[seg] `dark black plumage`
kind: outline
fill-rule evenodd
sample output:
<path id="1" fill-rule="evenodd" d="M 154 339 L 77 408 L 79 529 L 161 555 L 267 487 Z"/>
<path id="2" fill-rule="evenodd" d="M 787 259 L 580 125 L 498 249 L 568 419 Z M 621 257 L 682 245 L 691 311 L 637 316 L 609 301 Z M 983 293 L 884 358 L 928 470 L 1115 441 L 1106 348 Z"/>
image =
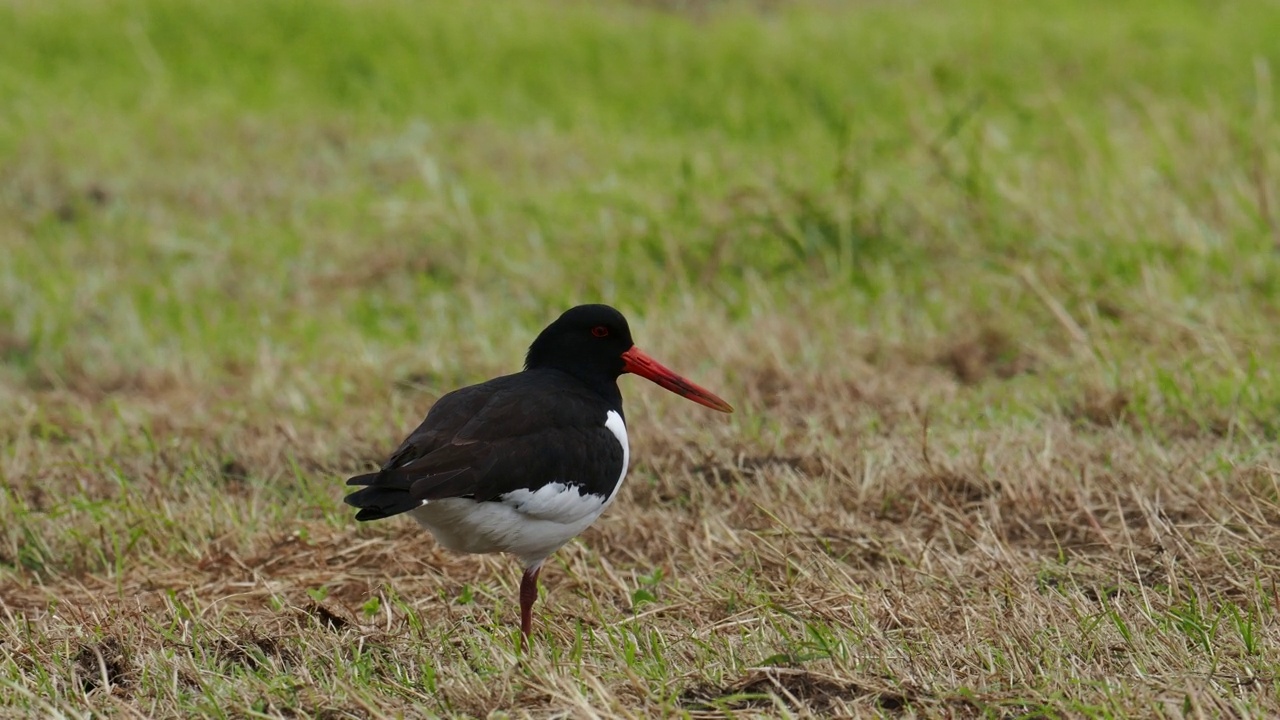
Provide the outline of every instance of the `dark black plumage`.
<path id="1" fill-rule="evenodd" d="M 550 481 L 578 487 L 582 494 L 610 495 L 622 472 L 623 451 L 602 421 L 609 409 L 622 413 L 620 396 L 615 406 L 562 371 L 541 368 L 501 377 L 441 396 L 418 428 L 405 439 L 379 472 L 351 477 L 347 485 L 368 486 L 347 496 L 346 503 L 361 509 L 356 520 L 376 520 L 415 509 L 425 501 L 464 496 L 484 503 L 519 489 L 534 490 Z"/>
<path id="2" fill-rule="evenodd" d="M 619 311 L 605 305 L 582 305 L 569 310 L 540 333 L 528 349 L 524 371 L 450 392 L 439 399 L 419 426 L 385 462 L 379 472 L 352 477 L 347 485 L 368 487 L 347 496 L 345 502 L 360 509 L 356 520 L 376 520 L 409 511 L 428 501 L 460 496 L 488 502 L 516 489 L 534 489 L 552 481 L 578 486 L 581 492 L 608 497 L 621 474 L 622 450 L 602 422 L 610 409 L 623 416 L 622 397 L 616 383 L 626 364 L 621 355 L 634 345 L 628 323 Z"/>

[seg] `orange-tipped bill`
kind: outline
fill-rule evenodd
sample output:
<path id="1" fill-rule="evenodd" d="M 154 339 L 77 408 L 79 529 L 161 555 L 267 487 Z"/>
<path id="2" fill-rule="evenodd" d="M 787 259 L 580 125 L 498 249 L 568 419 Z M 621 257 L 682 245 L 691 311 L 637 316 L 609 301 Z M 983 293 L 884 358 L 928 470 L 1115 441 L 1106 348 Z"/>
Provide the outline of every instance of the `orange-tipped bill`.
<path id="1" fill-rule="evenodd" d="M 709 408 L 728 413 L 734 412 L 732 406 L 711 392 L 676 374 L 646 354 L 637 347 L 633 346 L 621 355 L 625 362 L 624 372 L 633 373 L 645 378 L 672 392 Z"/>

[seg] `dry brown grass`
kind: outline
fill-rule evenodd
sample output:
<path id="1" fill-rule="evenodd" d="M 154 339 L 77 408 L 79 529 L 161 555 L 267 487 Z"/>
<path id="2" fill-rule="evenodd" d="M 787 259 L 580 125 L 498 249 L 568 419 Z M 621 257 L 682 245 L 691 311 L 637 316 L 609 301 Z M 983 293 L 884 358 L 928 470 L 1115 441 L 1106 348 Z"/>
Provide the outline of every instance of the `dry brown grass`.
<path id="1" fill-rule="evenodd" d="M 58 695 L 47 709 L 79 707 L 126 715 L 168 714 L 189 694 L 208 704 L 236 700 L 272 716 L 372 717 L 398 713 L 654 716 L 906 714 L 968 717 L 1106 713 L 1239 714 L 1275 708 L 1276 575 L 1280 568 L 1279 458 L 1270 449 L 1245 453 L 1213 433 L 1161 442 L 1102 411 L 992 429 L 930 419 L 930 405 L 1001 377 L 957 379 L 945 357 L 976 341 L 968 336 L 881 361 L 836 365 L 840 347 L 827 347 L 808 360 L 774 355 L 789 326 L 783 317 L 759 317 L 746 330 L 726 326 L 691 343 L 677 331 L 643 338 L 668 356 L 693 360 L 718 345 L 726 365 L 697 374 L 739 404 L 733 422 L 718 422 L 638 381 L 626 381 L 636 464 L 617 504 L 595 527 L 551 561 L 538 610 L 535 651 L 521 660 L 514 645 L 516 566 L 506 559 L 449 555 L 407 521 L 356 527 L 339 503 L 342 476 L 376 459 L 432 396 L 372 380 L 373 400 L 327 407 L 322 421 L 281 417 L 265 425 L 234 423 L 227 413 L 260 400 L 233 388 L 208 403 L 198 432 L 182 422 L 200 402 L 188 382 L 68 382 L 65 388 L 21 391 L 41 419 L 13 428 L 1 469 L 20 505 L 35 513 L 62 494 L 107 502 L 129 492 L 123 511 L 93 521 L 92 509 L 26 522 L 38 535 L 0 549 L 12 572 L 0 592 L 6 615 L 4 653 Z M 107 413 L 151 429 L 149 447 L 102 432 Z M 124 563 L 120 541 L 136 535 Z"/>

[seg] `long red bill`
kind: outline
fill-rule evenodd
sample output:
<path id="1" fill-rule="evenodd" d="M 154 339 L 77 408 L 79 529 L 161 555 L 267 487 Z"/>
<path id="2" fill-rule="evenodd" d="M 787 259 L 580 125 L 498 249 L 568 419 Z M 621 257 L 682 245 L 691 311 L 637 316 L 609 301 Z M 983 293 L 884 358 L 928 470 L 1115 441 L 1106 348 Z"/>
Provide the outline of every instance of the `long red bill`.
<path id="1" fill-rule="evenodd" d="M 633 346 L 621 355 L 625 362 L 624 372 L 634 373 L 651 381 L 668 390 L 699 404 L 723 412 L 730 413 L 734 410 L 728 403 L 709 391 L 676 374 L 646 354 L 637 347 Z"/>

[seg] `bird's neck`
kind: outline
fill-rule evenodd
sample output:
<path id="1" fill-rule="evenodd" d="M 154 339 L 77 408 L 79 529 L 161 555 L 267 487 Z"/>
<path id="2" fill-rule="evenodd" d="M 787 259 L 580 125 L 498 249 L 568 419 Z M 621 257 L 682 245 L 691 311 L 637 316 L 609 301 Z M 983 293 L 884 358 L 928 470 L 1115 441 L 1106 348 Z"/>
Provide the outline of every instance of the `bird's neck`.
<path id="1" fill-rule="evenodd" d="M 555 370 L 568 375 L 599 396 L 607 403 L 609 409 L 622 414 L 622 397 L 617 382 L 617 376 L 609 373 L 592 372 L 583 368 L 576 367 L 544 366 L 540 369 Z"/>

